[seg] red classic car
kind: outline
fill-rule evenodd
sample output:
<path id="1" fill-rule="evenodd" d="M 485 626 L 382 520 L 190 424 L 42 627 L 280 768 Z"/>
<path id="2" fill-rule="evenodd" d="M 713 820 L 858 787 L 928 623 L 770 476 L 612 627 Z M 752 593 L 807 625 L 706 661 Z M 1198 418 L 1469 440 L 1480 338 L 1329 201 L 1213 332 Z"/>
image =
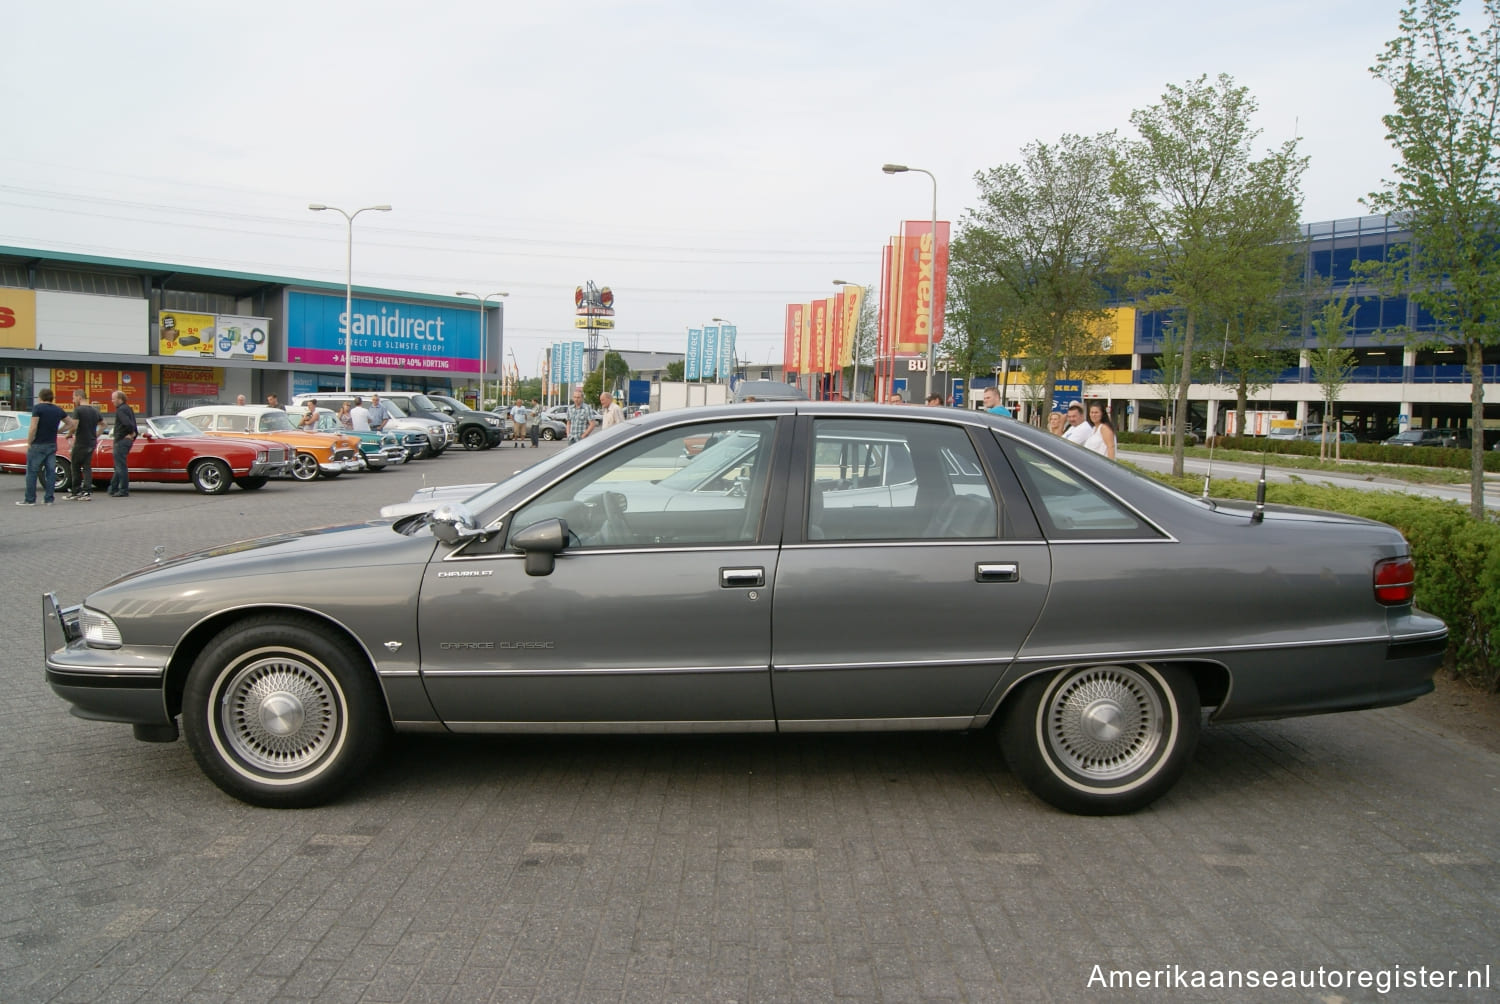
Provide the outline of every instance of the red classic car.
<path id="1" fill-rule="evenodd" d="M 277 442 L 209 437 L 183 418 L 171 415 L 137 420 L 140 432 L 129 453 L 128 468 L 131 482 L 191 483 L 202 494 L 224 494 L 233 483 L 248 491 L 261 488 L 270 477 L 287 473 L 294 451 Z M 113 474 L 113 441 L 101 437 L 94 452 L 92 479 L 97 486 L 107 485 Z M 23 440 L 0 442 L 0 472 L 25 474 L 27 443 Z M 71 466 L 68 457 L 72 440 L 60 435 L 55 487 L 59 490 L 66 488 Z"/>

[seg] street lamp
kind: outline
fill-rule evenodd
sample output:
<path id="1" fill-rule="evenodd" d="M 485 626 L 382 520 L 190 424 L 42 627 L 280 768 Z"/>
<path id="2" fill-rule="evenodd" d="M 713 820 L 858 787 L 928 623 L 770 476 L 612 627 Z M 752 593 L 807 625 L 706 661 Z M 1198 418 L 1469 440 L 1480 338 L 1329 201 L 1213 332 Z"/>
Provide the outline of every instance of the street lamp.
<path id="1" fill-rule="evenodd" d="M 485 376 L 487 372 L 486 354 L 487 348 L 486 323 L 486 305 L 488 300 L 492 298 L 503 298 L 509 296 L 508 292 L 499 292 L 487 294 L 482 297 L 479 294 L 460 290 L 454 295 L 463 296 L 470 296 L 479 301 L 480 339 L 480 358 L 481 366 L 479 400 L 479 410 L 485 410 Z"/>
<path id="2" fill-rule="evenodd" d="M 311 211 L 322 211 L 332 209 L 345 217 L 347 224 L 346 251 L 346 308 L 344 316 L 345 334 L 345 373 L 344 390 L 346 394 L 352 393 L 351 361 L 352 353 L 352 230 L 354 218 L 366 211 L 390 212 L 392 207 L 387 204 L 363 207 L 350 213 L 340 208 L 312 202 L 308 207 Z"/>
<path id="3" fill-rule="evenodd" d="M 932 208 L 932 231 L 933 279 L 935 284 L 937 275 L 938 243 L 937 216 L 937 186 L 935 177 L 929 170 L 905 165 L 887 163 L 882 166 L 882 171 L 887 174 L 914 172 L 927 174 L 932 182 L 933 193 Z M 936 307 L 938 300 L 938 290 L 933 288 L 929 309 L 930 313 L 927 340 L 927 368 L 924 384 L 924 400 L 931 393 L 934 368 L 934 339 L 936 326 L 938 322 Z"/>
<path id="4" fill-rule="evenodd" d="M 852 401 L 858 402 L 858 379 L 860 346 L 858 338 L 858 317 L 855 321 L 855 331 L 850 335 L 853 361 L 853 370 L 851 396 Z M 836 286 L 856 285 L 860 284 L 838 279 L 831 281 Z"/>

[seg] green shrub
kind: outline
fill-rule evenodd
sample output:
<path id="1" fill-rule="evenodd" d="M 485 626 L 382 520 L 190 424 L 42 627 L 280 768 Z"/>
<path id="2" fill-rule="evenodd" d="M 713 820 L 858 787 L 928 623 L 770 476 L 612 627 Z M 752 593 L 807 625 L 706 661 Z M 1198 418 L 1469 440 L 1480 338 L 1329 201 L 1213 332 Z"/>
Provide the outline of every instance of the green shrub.
<path id="1" fill-rule="evenodd" d="M 1415 605 L 1445 621 L 1449 629 L 1447 664 L 1454 674 L 1492 691 L 1500 691 L 1500 522 L 1471 520 L 1465 505 L 1395 492 L 1377 492 L 1303 484 L 1268 484 L 1266 501 L 1344 513 L 1380 521 L 1398 529 L 1410 544 L 1417 572 Z M 1244 481 L 1220 480 L 1213 482 L 1212 495 L 1223 498 L 1254 499 L 1257 485 Z M 1151 475 L 1192 494 L 1201 493 L 1202 479 L 1194 476 Z M 1427 453 L 1460 453 L 1465 451 L 1428 449 Z"/>

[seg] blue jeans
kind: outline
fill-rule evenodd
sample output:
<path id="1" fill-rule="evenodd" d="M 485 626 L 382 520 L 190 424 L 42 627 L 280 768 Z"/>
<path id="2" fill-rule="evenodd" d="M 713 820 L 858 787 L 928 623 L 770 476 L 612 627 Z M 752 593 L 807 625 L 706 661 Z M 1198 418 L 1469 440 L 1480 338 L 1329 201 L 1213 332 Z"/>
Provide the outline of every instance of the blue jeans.
<path id="1" fill-rule="evenodd" d="M 34 443 L 28 448 L 24 501 L 35 504 L 37 484 L 42 478 L 45 502 L 50 503 L 54 502 L 55 466 L 57 449 L 55 442 L 50 444 L 44 443 L 40 444 Z"/>
<path id="2" fill-rule="evenodd" d="M 109 486 L 109 494 L 115 495 L 128 493 L 129 486 L 128 465 L 128 455 L 133 439 L 129 438 L 113 439 L 113 476 Z"/>

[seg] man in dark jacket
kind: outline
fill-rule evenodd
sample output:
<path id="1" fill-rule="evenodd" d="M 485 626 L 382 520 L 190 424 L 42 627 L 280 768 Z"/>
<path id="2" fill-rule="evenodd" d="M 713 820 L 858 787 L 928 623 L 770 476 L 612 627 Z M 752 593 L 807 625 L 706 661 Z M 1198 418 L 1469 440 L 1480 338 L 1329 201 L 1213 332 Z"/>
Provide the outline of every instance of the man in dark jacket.
<path id="1" fill-rule="evenodd" d="M 53 402 L 54 394 L 50 387 L 38 391 L 38 404 L 32 409 L 28 435 L 27 467 L 23 500 L 17 502 L 17 506 L 36 506 L 36 486 L 40 480 L 44 490 L 44 505 L 52 505 L 54 501 L 57 435 L 67 414 Z"/>
<path id="2" fill-rule="evenodd" d="M 128 456 L 130 448 L 138 434 L 135 415 L 122 391 L 117 390 L 112 393 L 112 402 L 115 407 L 115 420 L 113 430 L 113 458 L 114 472 L 109 488 L 110 497 L 124 498 L 129 496 Z"/>
<path id="3" fill-rule="evenodd" d="M 73 438 L 69 490 L 65 500 L 72 501 L 87 501 L 91 499 L 93 453 L 97 443 L 98 428 L 102 420 L 99 410 L 87 402 L 87 395 L 83 389 L 76 389 L 73 394 L 74 410 L 64 424 Z"/>

